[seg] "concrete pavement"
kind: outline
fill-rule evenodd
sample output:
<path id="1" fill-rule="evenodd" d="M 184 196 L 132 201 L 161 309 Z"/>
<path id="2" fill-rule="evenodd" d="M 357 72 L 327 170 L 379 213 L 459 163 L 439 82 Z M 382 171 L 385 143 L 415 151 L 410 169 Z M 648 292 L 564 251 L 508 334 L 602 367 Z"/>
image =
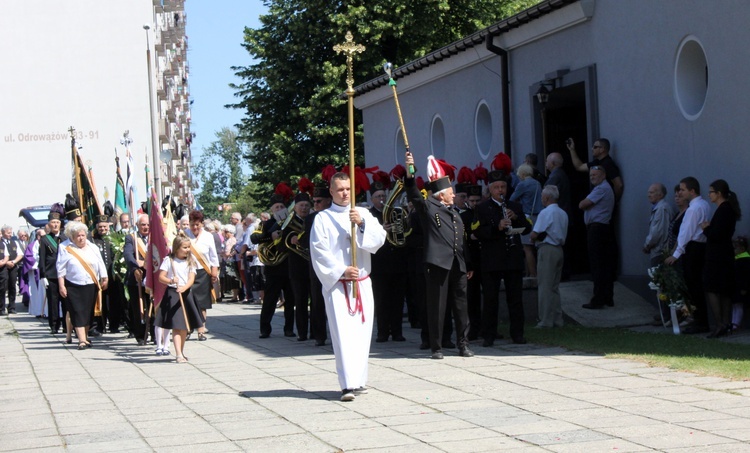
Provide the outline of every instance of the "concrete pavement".
<path id="1" fill-rule="evenodd" d="M 0 318 L 0 451 L 70 452 L 142 451 L 385 452 L 566 452 L 593 451 L 750 452 L 750 381 L 732 381 L 655 368 L 639 363 L 529 344 L 516 346 L 499 340 L 493 348 L 471 345 L 478 356 L 466 359 L 449 350 L 444 361 L 434 361 L 418 349 L 419 331 L 405 327 L 406 343 L 372 343 L 370 363 L 370 392 L 349 403 L 340 402 L 332 349 L 283 337 L 280 312 L 274 317 L 274 332 L 270 339 L 258 339 L 259 305 L 221 304 L 210 311 L 208 342 L 189 341 L 185 351 L 190 364 L 175 364 L 171 358 L 156 357 L 152 346 L 139 347 L 123 334 L 104 334 L 90 350 L 79 351 L 64 342 L 64 335 L 50 336 L 45 322 L 25 314 Z"/>

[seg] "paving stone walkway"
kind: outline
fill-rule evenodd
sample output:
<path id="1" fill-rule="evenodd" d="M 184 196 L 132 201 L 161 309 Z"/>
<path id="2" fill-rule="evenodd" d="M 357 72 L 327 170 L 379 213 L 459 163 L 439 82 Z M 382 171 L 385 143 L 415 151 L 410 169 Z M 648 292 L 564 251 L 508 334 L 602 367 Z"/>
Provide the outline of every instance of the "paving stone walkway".
<path id="1" fill-rule="evenodd" d="M 139 347 L 123 334 L 106 334 L 95 341 L 93 349 L 81 351 L 64 343 L 64 335 L 50 336 L 45 323 L 24 313 L 0 319 L 0 451 L 69 452 L 145 451 L 364 452 L 573 452 L 590 451 L 750 452 L 750 381 L 732 381 L 651 367 L 640 363 L 534 345 L 514 345 L 501 341 L 491 348 L 472 345 L 478 356 L 465 359 L 448 350 L 444 361 L 433 361 L 419 348 L 419 331 L 405 327 L 406 343 L 373 343 L 370 361 L 370 392 L 349 403 L 340 403 L 332 349 L 283 337 L 280 312 L 274 319 L 274 332 L 270 339 L 258 339 L 259 305 L 219 304 L 210 313 L 208 342 L 189 341 L 185 351 L 191 363 L 178 365 L 169 358 L 155 356 L 153 347 Z"/>

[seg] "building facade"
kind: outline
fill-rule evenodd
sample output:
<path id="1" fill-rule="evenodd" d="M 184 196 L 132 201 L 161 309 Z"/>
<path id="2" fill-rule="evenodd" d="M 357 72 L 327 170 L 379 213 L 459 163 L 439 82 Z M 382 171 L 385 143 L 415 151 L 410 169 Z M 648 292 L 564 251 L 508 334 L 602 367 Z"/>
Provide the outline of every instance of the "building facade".
<path id="1" fill-rule="evenodd" d="M 745 176 L 750 156 L 744 149 L 750 137 L 747 126 L 750 110 L 741 93 L 750 72 L 747 42 L 750 37 L 750 3 L 737 0 L 706 2 L 699 0 L 628 0 L 549 0 L 399 68 L 394 72 L 411 150 L 423 169 L 430 153 L 457 166 L 488 166 L 497 152 L 507 152 L 517 167 L 528 153 L 538 154 L 541 171 L 546 154 L 559 151 L 566 158 L 565 168 L 572 181 L 574 206 L 588 193 L 587 175 L 573 170 L 564 140 L 573 137 L 582 160 L 591 159 L 591 143 L 600 136 L 612 140 L 611 155 L 620 167 L 625 187 L 616 218 L 622 276 L 644 275 L 649 259 L 640 251 L 647 232 L 650 207 L 645 195 L 651 182 L 665 183 L 671 200 L 673 186 L 688 174 L 697 177 L 707 198 L 709 183 L 723 177 L 737 194 L 746 213 L 750 207 L 750 184 Z M 403 159 L 403 145 L 391 90 L 384 76 L 358 86 L 355 105 L 363 111 L 366 163 L 388 169 Z M 581 212 L 575 214 L 578 229 L 570 239 L 583 248 Z M 575 264 L 576 272 L 588 272 L 584 252 Z M 744 217 L 737 227 L 737 234 L 747 234 L 749 225 Z M 540 103 L 536 93 L 549 90 L 548 102 Z"/>
<path id="2" fill-rule="evenodd" d="M 134 163 L 133 173 L 139 202 L 147 198 L 146 165 L 148 160 L 150 185 L 157 181 L 161 193 L 178 195 L 185 201 L 191 200 L 190 149 L 190 110 L 184 0 L 41 0 L 37 2 L 10 0 L 0 3 L 0 40 L 7 44 L 0 47 L 0 97 L 2 101 L 0 154 L 5 170 L 3 179 L 7 187 L 0 205 L 0 222 L 14 225 L 24 223 L 17 216 L 20 208 L 62 202 L 71 188 L 70 126 L 74 128 L 81 157 L 91 165 L 101 203 L 105 200 L 105 189 L 112 201 L 115 189 L 115 150 L 120 158 L 121 172 L 125 179 L 125 148 L 121 142 L 125 131 L 129 131 L 130 147 Z"/>

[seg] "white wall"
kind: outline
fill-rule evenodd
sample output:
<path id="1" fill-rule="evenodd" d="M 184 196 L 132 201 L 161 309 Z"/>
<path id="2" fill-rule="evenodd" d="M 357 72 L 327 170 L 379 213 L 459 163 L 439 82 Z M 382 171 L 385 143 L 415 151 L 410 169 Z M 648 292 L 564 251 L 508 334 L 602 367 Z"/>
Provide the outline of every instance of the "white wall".
<path id="1" fill-rule="evenodd" d="M 17 215 L 20 209 L 27 206 L 62 202 L 71 188 L 70 140 L 67 130 L 72 125 L 83 137 L 79 142 L 84 161 L 91 160 L 101 203 L 106 185 L 112 199 L 114 195 L 115 169 L 114 151 L 117 146 L 121 158 L 122 174 L 125 179 L 124 150 L 119 141 L 126 128 L 134 140 L 131 146 L 138 177 L 136 181 L 139 197 L 145 200 L 145 153 L 151 153 L 151 141 L 146 54 L 146 33 L 142 26 L 153 21 L 152 1 L 148 0 L 5 0 L 0 5 L 0 103 L 0 160 L 3 164 L 3 200 L 0 204 L 0 222 L 15 226 L 24 223 Z"/>
<path id="2" fill-rule="evenodd" d="M 750 76 L 750 3 L 743 0 L 708 2 L 701 0 L 596 0 L 592 19 L 511 50 L 510 75 L 513 157 L 516 166 L 526 153 L 535 151 L 529 87 L 545 78 L 545 74 L 564 68 L 575 70 L 596 64 L 599 125 L 600 135 L 609 138 L 613 145 L 612 155 L 620 167 L 625 185 L 620 211 L 620 244 L 623 274 L 642 275 L 648 260 L 640 251 L 647 229 L 649 209 L 645 191 L 652 182 L 663 182 L 670 190 L 683 177 L 691 175 L 699 179 L 706 196 L 710 182 L 723 177 L 738 195 L 745 215 L 737 227 L 737 234 L 750 234 L 750 182 L 746 176 L 750 167 L 750 105 L 745 94 Z M 409 78 L 422 79 L 418 86 L 400 96 L 412 147 L 422 168 L 429 144 L 429 120 L 439 111 L 445 121 L 449 163 L 473 166 L 479 161 L 473 139 L 473 111 L 479 98 L 488 98 L 496 130 L 490 159 L 502 146 L 500 81 L 478 63 L 455 73 L 453 59 L 474 57 L 485 49 L 478 46 L 406 77 L 400 84 L 409 86 Z M 688 34 L 697 37 L 705 48 L 709 69 L 709 86 L 705 106 L 700 117 L 693 121 L 687 120 L 677 107 L 674 94 L 674 67 L 679 44 Z M 392 101 L 367 104 L 388 86 L 363 95 L 365 130 L 365 150 L 368 167 L 388 162 L 386 171 L 392 167 L 392 137 L 397 121 Z M 499 72 L 499 57 L 485 61 L 485 66 Z M 531 22 L 522 28 L 538 27 L 540 23 Z M 566 14 L 562 9 L 551 14 Z"/>

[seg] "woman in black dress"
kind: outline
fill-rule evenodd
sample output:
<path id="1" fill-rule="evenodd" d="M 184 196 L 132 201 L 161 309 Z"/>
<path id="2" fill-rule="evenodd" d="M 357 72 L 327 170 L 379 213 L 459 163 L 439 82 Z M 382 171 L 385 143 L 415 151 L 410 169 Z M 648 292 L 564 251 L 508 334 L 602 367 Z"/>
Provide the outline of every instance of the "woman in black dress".
<path id="1" fill-rule="evenodd" d="M 735 230 L 736 222 L 740 219 L 741 213 L 740 207 L 735 193 L 729 190 L 728 182 L 720 179 L 711 183 L 709 190 L 709 200 L 718 206 L 710 222 L 704 222 L 701 227 L 707 239 L 704 273 L 704 285 L 708 305 L 712 312 L 715 322 L 715 328 L 708 337 L 715 338 L 727 335 L 731 330 L 731 298 L 733 294 L 735 282 L 734 273 L 734 250 L 732 240 Z"/>

